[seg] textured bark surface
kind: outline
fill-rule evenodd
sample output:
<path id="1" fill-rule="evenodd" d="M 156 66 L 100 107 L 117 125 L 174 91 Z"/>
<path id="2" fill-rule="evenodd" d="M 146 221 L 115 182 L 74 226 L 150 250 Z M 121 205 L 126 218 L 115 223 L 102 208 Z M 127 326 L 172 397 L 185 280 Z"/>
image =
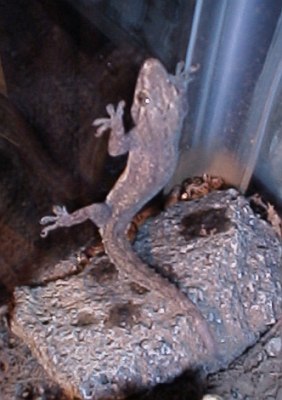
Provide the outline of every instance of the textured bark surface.
<path id="1" fill-rule="evenodd" d="M 197 201 L 177 204 L 164 213 L 145 224 L 138 235 L 135 248 L 144 260 L 178 283 L 179 287 L 194 301 L 209 322 L 220 349 L 221 362 L 214 360 L 205 350 L 189 316 L 177 315 L 172 299 L 162 299 L 157 292 L 149 292 L 134 281 L 134 270 L 128 280 L 130 284 L 122 281 L 117 268 L 110 264 L 106 256 L 93 259 L 91 264 L 82 273 L 53 281 L 44 286 L 26 287 L 15 290 L 15 307 L 11 322 L 13 331 L 27 343 L 51 377 L 68 392 L 82 398 L 117 398 L 174 378 L 188 369 L 200 367 L 208 371 L 215 371 L 228 364 L 241 354 L 275 323 L 281 310 L 281 246 L 272 229 L 267 223 L 255 217 L 246 200 L 233 190 L 225 192 L 215 192 Z"/>

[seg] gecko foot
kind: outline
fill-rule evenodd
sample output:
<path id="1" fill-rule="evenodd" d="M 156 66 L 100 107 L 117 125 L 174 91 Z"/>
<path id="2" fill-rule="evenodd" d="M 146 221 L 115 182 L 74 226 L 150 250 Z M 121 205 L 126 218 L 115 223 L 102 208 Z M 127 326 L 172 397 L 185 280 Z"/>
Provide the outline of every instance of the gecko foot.
<path id="1" fill-rule="evenodd" d="M 40 219 L 40 225 L 48 225 L 43 229 L 41 233 L 41 237 L 45 238 L 48 234 L 51 231 L 61 227 L 70 227 L 75 225 L 80 224 L 87 220 L 91 221 L 101 229 L 102 229 L 111 216 L 111 208 L 107 204 L 103 203 L 93 203 L 93 204 L 82 208 L 75 211 L 70 214 L 65 207 L 57 206 L 53 206 L 53 211 L 55 215 L 51 216 L 46 216 Z"/>
<path id="2" fill-rule="evenodd" d="M 185 91 L 189 80 L 189 71 L 186 70 L 184 61 L 181 61 L 177 63 L 176 68 L 175 75 L 171 75 L 170 78 L 174 85 L 181 91 Z"/>
<path id="3" fill-rule="evenodd" d="M 101 118 L 95 119 L 92 125 L 98 127 L 97 131 L 95 135 L 96 137 L 100 137 L 103 133 L 105 131 L 109 129 L 110 129 L 114 132 L 118 132 L 122 131 L 123 133 L 123 122 L 122 120 L 124 111 L 125 103 L 124 101 L 120 101 L 117 106 L 116 111 L 114 108 L 113 104 L 109 104 L 106 106 L 106 110 L 109 116 L 109 118 Z"/>
<path id="4" fill-rule="evenodd" d="M 40 223 L 41 225 L 45 225 L 50 224 L 44 228 L 43 229 L 40 235 L 42 238 L 47 237 L 48 233 L 52 230 L 54 230 L 58 228 L 58 227 L 67 226 L 68 221 L 70 217 L 70 215 L 67 211 L 66 207 L 65 206 L 61 206 L 55 205 L 57 206 L 53 206 L 52 210 L 55 215 L 53 216 L 46 216 L 42 218 L 41 217 Z"/>

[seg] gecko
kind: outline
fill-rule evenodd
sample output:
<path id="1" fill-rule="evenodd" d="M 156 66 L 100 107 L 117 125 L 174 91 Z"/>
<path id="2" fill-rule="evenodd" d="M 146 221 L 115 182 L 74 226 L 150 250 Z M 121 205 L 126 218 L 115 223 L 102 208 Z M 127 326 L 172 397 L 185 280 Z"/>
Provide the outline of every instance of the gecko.
<path id="1" fill-rule="evenodd" d="M 133 275 L 138 284 L 145 286 L 149 290 L 157 290 L 166 298 L 174 299 L 178 312 L 190 316 L 201 339 L 208 352 L 212 354 L 216 353 L 216 344 L 207 322 L 194 303 L 172 283 L 160 275 L 141 260 L 133 250 L 130 243 L 126 237 L 126 232 L 131 221 L 138 211 L 151 199 L 164 188 L 173 175 L 178 161 L 179 143 L 182 127 L 187 111 L 187 84 L 188 80 L 183 63 L 178 63 L 175 75 L 169 74 L 161 62 L 153 58 L 149 58 L 144 63 L 140 70 L 137 80 L 131 110 L 131 114 L 134 126 L 127 134 L 123 124 L 123 117 L 125 102 L 120 100 L 116 108 L 111 104 L 107 105 L 106 110 L 109 117 L 96 119 L 92 124 L 97 127 L 96 136 L 100 136 L 106 131 L 110 130 L 110 136 L 107 150 L 112 157 L 128 153 L 128 157 L 126 167 L 103 203 L 95 203 L 77 210 L 70 214 L 64 206 L 54 206 L 53 211 L 55 215 L 43 217 L 40 222 L 44 227 L 41 233 L 41 237 L 46 237 L 49 232 L 60 227 L 69 227 L 83 222 L 88 219 L 97 225 L 102 238 L 105 250 L 109 258 L 129 280 Z"/>

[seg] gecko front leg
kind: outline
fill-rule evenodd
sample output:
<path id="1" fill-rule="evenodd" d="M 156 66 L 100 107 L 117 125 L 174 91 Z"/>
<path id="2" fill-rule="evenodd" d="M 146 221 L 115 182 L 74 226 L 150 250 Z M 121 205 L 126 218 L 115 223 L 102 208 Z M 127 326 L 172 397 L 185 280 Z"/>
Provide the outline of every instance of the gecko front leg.
<path id="1" fill-rule="evenodd" d="M 186 93 L 189 80 L 189 70 L 188 72 L 185 68 L 185 63 L 182 61 L 181 61 L 177 63 L 177 64 L 175 72 L 175 75 L 170 75 L 170 79 L 171 81 L 179 91 L 179 92 L 183 94 Z"/>
<path id="2" fill-rule="evenodd" d="M 46 216 L 40 219 L 40 225 L 47 225 L 42 229 L 41 233 L 41 237 L 46 237 L 50 231 L 55 230 L 59 228 L 66 227 L 70 227 L 81 223 L 89 219 L 96 225 L 100 228 L 104 226 L 111 216 L 111 209 L 107 204 L 103 203 L 94 203 L 94 204 L 84 207 L 72 213 L 68 213 L 65 206 L 53 206 L 53 213 L 56 215 L 50 216 Z"/>
<path id="3" fill-rule="evenodd" d="M 69 214 L 64 206 L 54 206 L 53 211 L 55 215 L 43 217 L 40 221 L 40 225 L 46 225 L 41 232 L 41 237 L 46 237 L 50 231 L 64 227 L 68 227 L 79 224 L 89 219 L 90 220 L 101 229 L 109 219 L 111 215 L 111 208 L 105 203 L 95 203 L 90 206 L 84 207 L 70 214 Z M 117 106 L 116 111 L 112 104 L 107 105 L 106 110 L 110 118 L 99 118 L 94 121 L 93 125 L 98 127 L 96 134 L 98 138 L 108 129 L 112 130 L 108 146 L 108 151 L 110 155 L 115 156 L 123 154 L 129 151 L 130 141 L 130 135 L 125 133 L 123 122 L 123 116 L 125 104 L 125 101 L 120 101 Z"/>
<path id="4" fill-rule="evenodd" d="M 123 123 L 123 118 L 125 102 L 120 100 L 115 111 L 113 104 L 108 104 L 106 108 L 109 118 L 99 118 L 93 121 L 93 126 L 98 127 L 96 134 L 97 137 L 100 137 L 106 130 L 110 129 L 111 131 L 110 137 L 108 145 L 108 151 L 111 156 L 116 156 L 121 155 L 127 153 L 130 149 L 130 133 L 126 134 Z"/>

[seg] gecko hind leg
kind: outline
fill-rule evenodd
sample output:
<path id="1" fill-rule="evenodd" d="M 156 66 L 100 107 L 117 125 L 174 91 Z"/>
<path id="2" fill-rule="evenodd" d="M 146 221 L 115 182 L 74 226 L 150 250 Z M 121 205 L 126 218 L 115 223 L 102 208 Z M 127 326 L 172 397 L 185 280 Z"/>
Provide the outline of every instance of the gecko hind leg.
<path id="1" fill-rule="evenodd" d="M 77 210 L 69 214 L 65 206 L 53 206 L 53 213 L 56 215 L 50 216 L 46 216 L 40 219 L 40 224 L 45 226 L 42 230 L 41 237 L 46 237 L 50 231 L 55 230 L 59 228 L 66 227 L 70 227 L 81 223 L 89 219 L 100 229 L 105 225 L 111 216 L 111 210 L 109 206 L 105 203 L 94 203 L 94 204 L 87 206 Z"/>

